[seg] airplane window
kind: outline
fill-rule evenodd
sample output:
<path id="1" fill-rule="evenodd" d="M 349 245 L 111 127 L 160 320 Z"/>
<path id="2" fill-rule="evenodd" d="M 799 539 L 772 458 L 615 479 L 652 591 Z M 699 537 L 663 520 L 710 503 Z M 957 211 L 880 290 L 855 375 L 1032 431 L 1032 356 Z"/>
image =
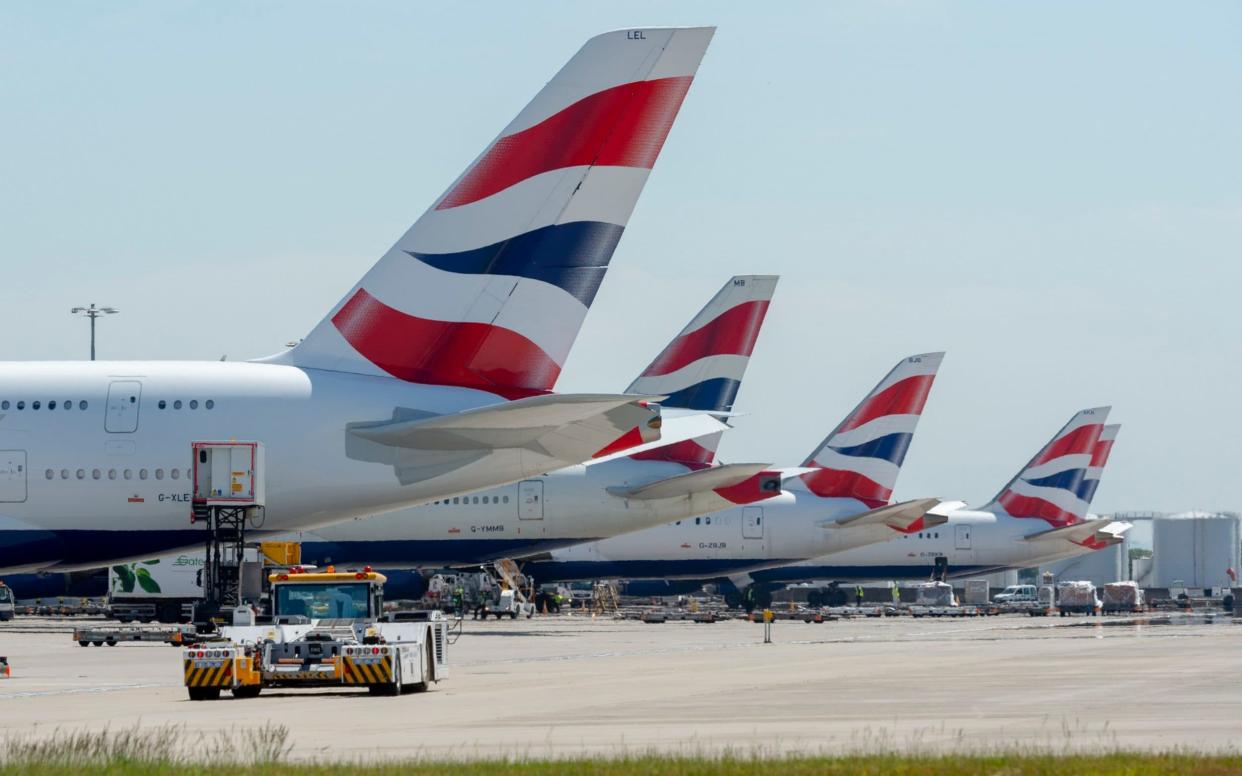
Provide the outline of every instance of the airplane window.
<path id="1" fill-rule="evenodd" d="M 5 401 L 0 402 L 0 409 L 4 410 L 8 410 L 10 406 L 10 402 L 7 400 L 3 400 Z"/>
<path id="2" fill-rule="evenodd" d="M 682 520 L 681 522 L 680 520 L 675 522 L 675 525 L 681 525 Z"/>
<path id="3" fill-rule="evenodd" d="M 483 496 L 482 499 L 482 503 L 486 505 L 487 504 L 489 503 L 489 497 L 487 496 Z"/>
<path id="4" fill-rule="evenodd" d="M 61 469 L 60 475 L 62 480 L 67 480 L 70 474 L 68 469 Z"/>
<path id="5" fill-rule="evenodd" d="M 108 478 L 111 480 L 115 480 L 117 477 L 117 469 L 109 469 L 108 474 Z"/>
<path id="6" fill-rule="evenodd" d="M 711 518 L 712 517 L 708 516 L 704 518 L 704 520 L 706 525 L 710 525 L 711 523 Z"/>
<path id="7" fill-rule="evenodd" d="M 79 410 L 86 410 L 88 406 L 88 401 L 82 400 L 78 404 Z"/>
<path id="8" fill-rule="evenodd" d="M 124 480 L 128 480 L 132 479 L 132 469 L 125 469 L 123 473 Z"/>
<path id="9" fill-rule="evenodd" d="M 182 407 L 182 401 L 180 400 L 175 400 L 173 404 L 173 408 L 177 410 L 181 409 Z"/>
<path id="10" fill-rule="evenodd" d="M 71 410 L 73 405 L 72 404 L 72 400 L 66 400 L 62 402 L 62 408 L 66 410 Z"/>
<path id="11" fill-rule="evenodd" d="M 83 469 L 76 470 L 76 475 L 77 479 L 81 480 L 85 478 L 85 470 Z"/>
<path id="12" fill-rule="evenodd" d="M 40 409 L 41 404 L 38 400 L 32 402 L 32 410 L 36 410 Z"/>
<path id="13" fill-rule="evenodd" d="M 695 519 L 695 523 L 696 525 L 700 525 L 701 523 L 701 519 L 700 517 L 696 517 Z"/>
<path id="14" fill-rule="evenodd" d="M 155 478 L 158 480 L 163 480 L 164 476 L 164 470 L 161 468 L 157 468 L 155 471 Z"/>
<path id="15" fill-rule="evenodd" d="M 209 410 L 214 408 L 214 400 L 208 399 L 205 403 L 205 408 Z"/>
<path id="16" fill-rule="evenodd" d="M 46 479 L 50 480 L 54 479 L 55 473 L 53 469 L 47 469 L 45 473 Z"/>
<path id="17" fill-rule="evenodd" d="M 509 496 L 505 495 L 504 497 L 503 495 L 503 503 L 509 503 Z"/>
<path id="18" fill-rule="evenodd" d="M 473 502 L 474 504 L 478 504 L 479 502 L 479 498 L 480 497 L 477 496 L 473 497 Z"/>
<path id="19" fill-rule="evenodd" d="M 97 480 L 101 479 L 102 474 L 100 469 L 92 469 L 92 479 Z"/>
<path id="20" fill-rule="evenodd" d="M 23 401 L 18 401 L 15 407 L 19 410 L 23 410 L 25 406 L 25 402 Z"/>
<path id="21" fill-rule="evenodd" d="M 186 469 L 185 473 L 185 477 L 188 481 L 192 477 L 190 469 Z"/>
<path id="22" fill-rule="evenodd" d="M 459 499 L 458 497 L 454 497 L 451 502 L 455 505 L 457 505 L 459 503 Z"/>
<path id="23" fill-rule="evenodd" d="M 146 480 L 148 477 L 148 470 L 144 468 L 139 470 L 139 480 Z"/>
<path id="24" fill-rule="evenodd" d="M 55 410 L 56 408 L 56 400 L 52 400 L 48 402 L 48 409 L 51 410 Z"/>
<path id="25" fill-rule="evenodd" d="M 180 476 L 180 470 L 175 468 L 170 470 L 170 475 L 173 480 L 178 480 Z"/>
<path id="26" fill-rule="evenodd" d="M 189 408 L 193 410 L 198 408 L 198 401 L 196 400 L 191 400 L 189 403 Z"/>
<path id="27" fill-rule="evenodd" d="M 160 400 L 157 405 L 158 409 L 162 410 L 166 408 L 166 402 L 165 400 Z"/>

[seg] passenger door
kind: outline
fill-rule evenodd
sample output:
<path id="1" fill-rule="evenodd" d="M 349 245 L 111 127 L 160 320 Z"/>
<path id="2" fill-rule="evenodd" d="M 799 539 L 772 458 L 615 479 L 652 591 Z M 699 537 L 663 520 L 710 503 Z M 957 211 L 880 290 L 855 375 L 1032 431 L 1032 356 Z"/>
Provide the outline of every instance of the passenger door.
<path id="1" fill-rule="evenodd" d="M 543 491 L 543 480 L 527 480 L 519 482 L 518 499 L 518 515 L 521 520 L 542 520 L 544 516 Z"/>
<path id="2" fill-rule="evenodd" d="M 0 502 L 6 502 L 10 503 L 26 501 L 27 493 L 26 452 L 17 450 L 2 450 L 0 454 Z"/>
<path id="3" fill-rule="evenodd" d="M 114 381 L 109 386 L 106 409 L 105 430 L 111 433 L 131 433 L 137 431 L 140 403 L 141 383 L 137 381 Z"/>
<path id="4" fill-rule="evenodd" d="M 955 550 L 969 550 L 972 548 L 971 541 L 971 525 L 957 525 L 955 532 Z"/>
<path id="5" fill-rule="evenodd" d="M 744 539 L 757 539 L 762 540 L 764 536 L 763 515 L 763 507 L 744 507 L 742 521 L 742 534 Z"/>

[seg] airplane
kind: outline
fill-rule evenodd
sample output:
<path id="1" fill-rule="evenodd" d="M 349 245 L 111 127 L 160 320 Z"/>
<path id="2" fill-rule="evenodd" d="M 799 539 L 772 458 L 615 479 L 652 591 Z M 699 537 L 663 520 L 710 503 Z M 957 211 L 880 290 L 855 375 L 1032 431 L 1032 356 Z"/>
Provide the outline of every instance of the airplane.
<path id="1" fill-rule="evenodd" d="M 795 564 L 751 572 L 741 582 L 769 590 L 786 584 L 818 580 L 859 581 L 928 579 L 943 569 L 952 578 L 1033 566 L 1099 549 L 1120 542 L 1130 523 L 1085 519 L 1120 426 L 1105 426 L 1109 407 L 1080 410 L 992 500 L 977 510 L 966 510 L 963 502 L 946 502 L 930 510 L 945 521 L 931 530 L 916 531 L 881 544 L 830 554 Z"/>
<path id="2" fill-rule="evenodd" d="M 788 470 L 784 493 L 761 504 L 733 508 L 595 542 L 554 550 L 549 558 L 524 563 L 522 571 L 540 583 L 586 579 L 691 580 L 690 590 L 706 581 L 887 540 L 893 536 L 932 528 L 946 519 L 928 512 L 940 499 L 919 499 L 889 504 L 892 491 L 944 353 L 928 353 L 905 358 L 894 367 L 797 469 Z"/>
<path id="3" fill-rule="evenodd" d="M 655 395 L 551 393 L 552 388 L 711 39 L 714 27 L 619 30 L 591 38 L 445 192 L 300 343 L 283 353 L 249 362 L 12 362 L 0 366 L 0 570 L 85 569 L 201 545 L 206 531 L 190 525 L 190 446 L 197 441 L 260 441 L 266 450 L 266 505 L 258 531 L 284 533 L 472 492 L 671 439 Z"/>
<path id="4" fill-rule="evenodd" d="M 681 441 L 589 466 L 573 466 L 497 488 L 437 500 L 431 504 L 372 517 L 355 519 L 283 538 L 301 543 L 303 562 L 316 565 L 353 564 L 388 568 L 469 565 L 505 558 L 519 558 L 769 498 L 780 494 L 780 476 L 765 463 L 712 465 L 721 432 L 701 438 Z M 730 414 L 778 280 L 777 276 L 734 276 L 626 389 L 625 394 L 666 394 L 662 407 Z"/>

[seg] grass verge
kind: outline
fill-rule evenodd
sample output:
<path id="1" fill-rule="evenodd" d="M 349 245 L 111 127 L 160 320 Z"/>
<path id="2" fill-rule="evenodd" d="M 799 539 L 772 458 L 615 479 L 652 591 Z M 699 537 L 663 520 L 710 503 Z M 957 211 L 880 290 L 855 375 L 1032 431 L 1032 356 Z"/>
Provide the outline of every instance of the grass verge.
<path id="1" fill-rule="evenodd" d="M 211 735 L 196 735 L 182 726 L 95 731 L 58 731 L 53 736 L 4 736 L 0 741 L 0 775 L 75 776 L 175 773 L 179 776 L 217 775 L 223 772 L 260 776 L 330 776 L 360 774 L 368 776 L 473 776 L 482 772 L 520 776 L 832 776 L 848 774 L 914 776 L 1046 776 L 1069 774 L 1144 776 L 1148 774 L 1179 774 L 1207 776 L 1242 773 L 1242 754 L 1211 755 L 1184 751 L 1153 753 L 1115 751 L 1085 754 L 1027 751 L 966 754 L 924 754 L 874 753 L 834 756 L 687 755 L 635 754 L 593 759 L 483 759 L 462 761 L 398 760 L 383 762 L 290 762 L 289 730 L 282 726 L 270 725 L 255 729 L 238 729 Z"/>

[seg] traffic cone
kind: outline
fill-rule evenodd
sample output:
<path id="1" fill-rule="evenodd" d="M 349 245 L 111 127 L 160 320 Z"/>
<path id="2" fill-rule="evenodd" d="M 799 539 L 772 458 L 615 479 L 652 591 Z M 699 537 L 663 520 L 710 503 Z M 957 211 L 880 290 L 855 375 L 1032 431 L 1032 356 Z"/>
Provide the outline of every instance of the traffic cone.
<path id="1" fill-rule="evenodd" d="M 11 678 L 11 670 L 6 657 L 0 657 L 0 678 Z"/>

